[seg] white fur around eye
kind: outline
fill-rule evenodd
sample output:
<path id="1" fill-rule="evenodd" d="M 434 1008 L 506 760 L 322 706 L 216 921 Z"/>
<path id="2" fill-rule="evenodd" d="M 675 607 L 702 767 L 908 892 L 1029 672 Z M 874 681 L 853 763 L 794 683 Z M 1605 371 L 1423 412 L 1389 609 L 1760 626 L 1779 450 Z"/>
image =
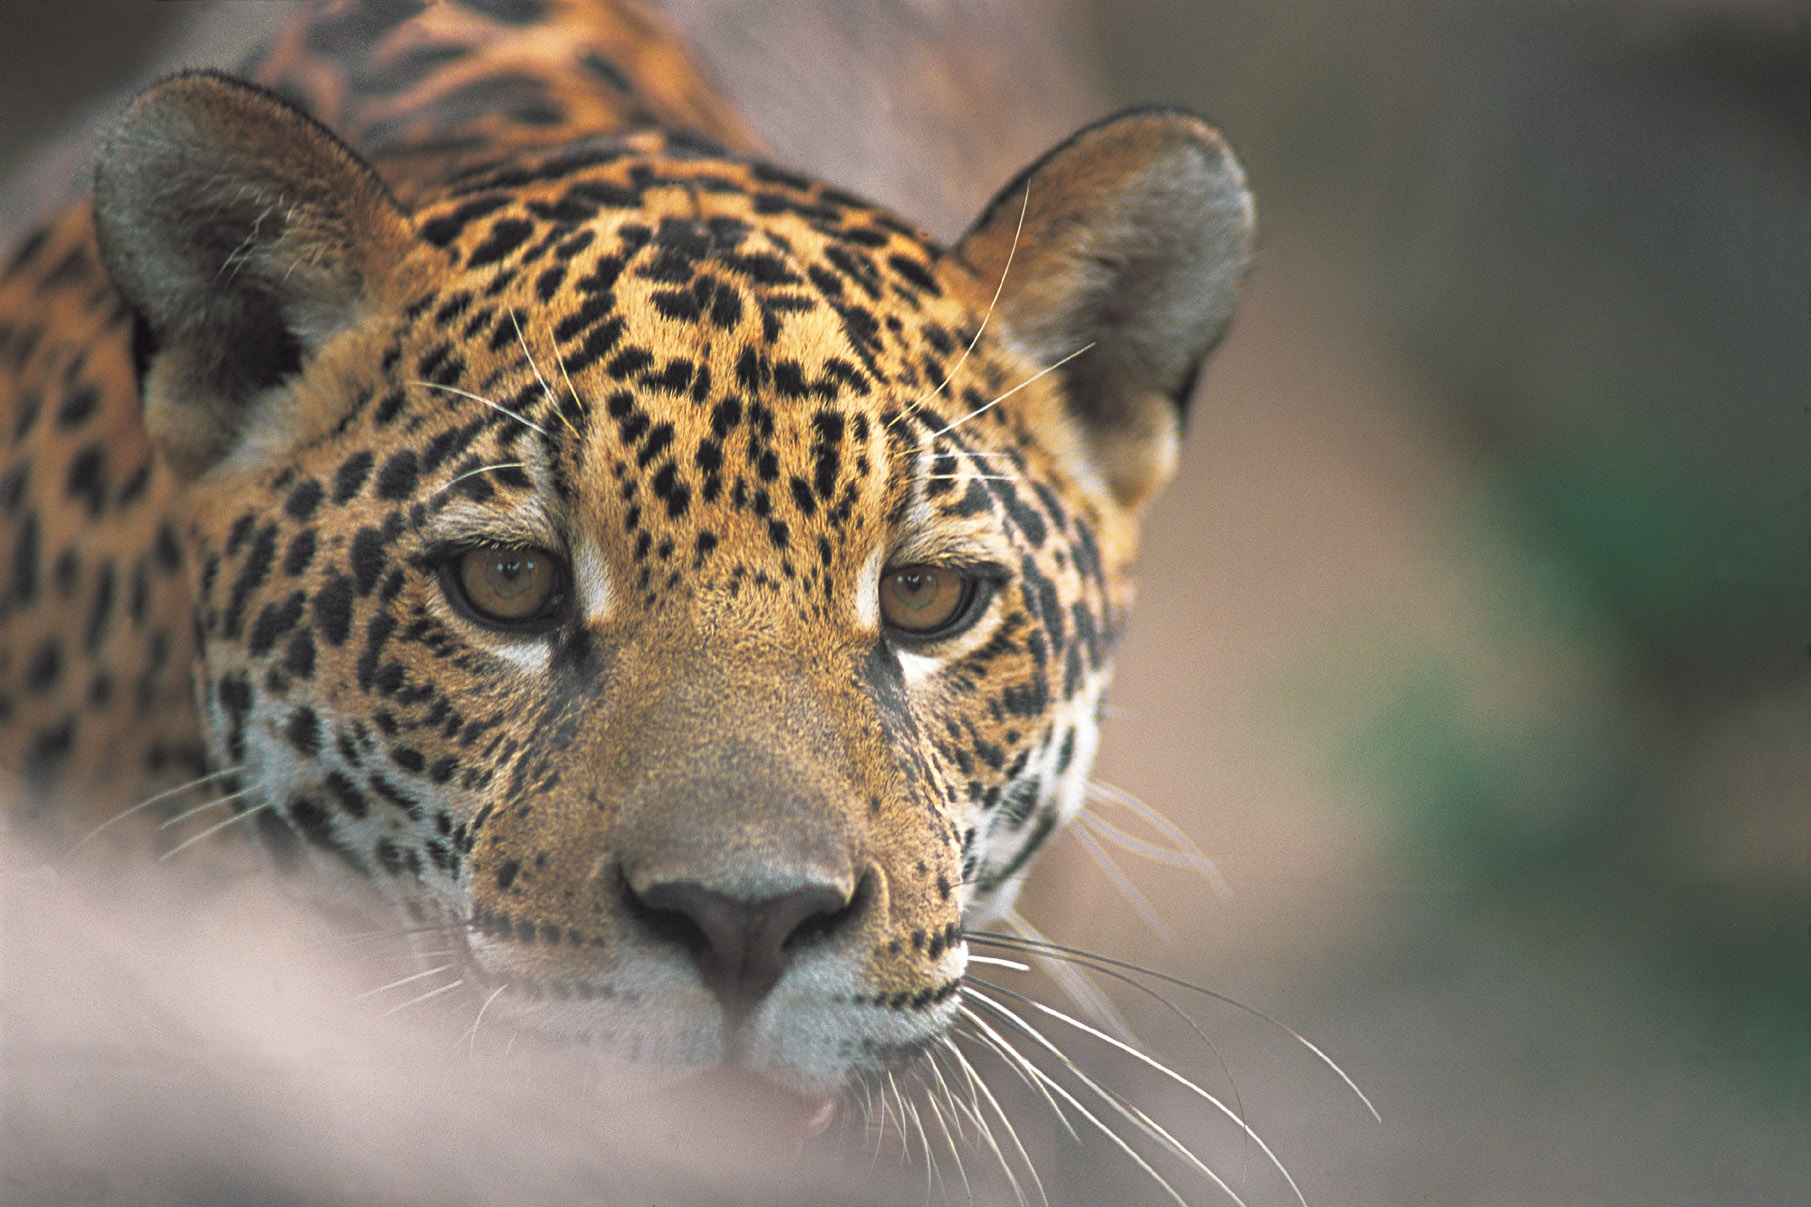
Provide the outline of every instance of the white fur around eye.
<path id="1" fill-rule="evenodd" d="M 507 660 L 526 673 L 539 675 L 546 672 L 550 664 L 550 645 L 545 639 L 502 641 L 493 646 L 490 651 Z"/>
<path id="2" fill-rule="evenodd" d="M 574 548 L 573 574 L 574 586 L 578 596 L 579 609 L 586 623 L 595 624 L 607 618 L 614 605 L 614 599 L 601 551 L 595 540 L 586 539 Z"/>
<path id="3" fill-rule="evenodd" d="M 856 620 L 858 628 L 864 632 L 878 632 L 880 621 L 879 589 L 881 576 L 886 560 L 886 549 L 884 545 L 877 545 L 865 561 L 858 576 L 855 595 Z"/>
<path id="4" fill-rule="evenodd" d="M 940 671 L 946 660 L 908 651 L 900 651 L 897 655 L 908 686 L 917 686 L 930 678 Z"/>

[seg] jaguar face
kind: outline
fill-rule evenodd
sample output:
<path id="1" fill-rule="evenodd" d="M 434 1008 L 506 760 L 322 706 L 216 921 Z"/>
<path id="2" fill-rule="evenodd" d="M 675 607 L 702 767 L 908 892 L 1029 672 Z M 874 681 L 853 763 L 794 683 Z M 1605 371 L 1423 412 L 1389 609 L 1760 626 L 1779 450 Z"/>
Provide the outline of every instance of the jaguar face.
<path id="1" fill-rule="evenodd" d="M 1077 808 L 1095 745 L 1111 646 L 1130 600 L 1138 509 L 1169 473 L 1188 388 L 1227 320 L 1250 240 L 1250 205 L 1236 166 L 1211 130 L 1185 115 L 1141 112 L 1083 132 L 1010 185 L 952 251 L 860 200 L 752 161 L 645 131 L 476 175 L 407 213 L 352 152 L 279 100 L 221 77 L 194 73 L 141 97 L 101 163 L 95 221 L 109 269 L 145 324 L 145 427 L 177 480 L 208 754 L 273 861 L 333 893 L 375 893 L 450 957 L 447 971 L 493 1015 L 664 1076 L 732 1067 L 815 1101 L 937 1044 L 961 1006 L 966 932 L 1006 909 L 1035 851 Z"/>

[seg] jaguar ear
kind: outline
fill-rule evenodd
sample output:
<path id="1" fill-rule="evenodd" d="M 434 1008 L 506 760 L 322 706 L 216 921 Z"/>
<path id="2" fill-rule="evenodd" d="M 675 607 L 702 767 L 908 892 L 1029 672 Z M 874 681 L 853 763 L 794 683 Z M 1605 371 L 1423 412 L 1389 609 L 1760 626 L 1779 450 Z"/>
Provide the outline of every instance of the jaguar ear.
<path id="1" fill-rule="evenodd" d="M 95 225 L 102 256 L 115 283 L 147 328 L 153 350 L 141 383 L 147 431 L 177 475 L 191 479 L 222 458 L 255 423 L 263 392 L 297 372 L 328 337 L 361 321 L 373 289 L 408 252 L 409 228 L 403 211 L 374 173 L 325 128 L 267 91 L 216 73 L 198 70 L 167 78 L 134 100 L 101 154 L 95 176 Z"/>
<path id="2" fill-rule="evenodd" d="M 1200 367 L 1229 324 L 1247 268 L 1254 234 L 1254 209 L 1241 169 L 1217 131 L 1196 117 L 1177 111 L 1139 109 L 1084 129 L 1043 157 L 999 192 L 955 252 L 989 290 L 1004 279 L 995 313 L 1012 342 L 1043 366 L 1074 356 L 1060 369 L 1096 471 L 1121 503 L 1136 509 L 1173 473 L 1185 410 Z"/>

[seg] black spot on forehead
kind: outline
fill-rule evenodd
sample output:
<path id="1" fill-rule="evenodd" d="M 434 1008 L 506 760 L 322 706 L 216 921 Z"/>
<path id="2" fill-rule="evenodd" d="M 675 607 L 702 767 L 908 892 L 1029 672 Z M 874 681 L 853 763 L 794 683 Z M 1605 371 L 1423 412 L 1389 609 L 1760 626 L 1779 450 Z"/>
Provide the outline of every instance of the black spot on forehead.
<path id="1" fill-rule="evenodd" d="M 83 645 L 85 650 L 91 654 L 98 652 L 107 634 L 115 603 L 116 591 L 116 576 L 113 563 L 108 561 L 101 564 L 96 573 L 91 607 L 86 627 Z"/>
<path id="2" fill-rule="evenodd" d="M 743 411 L 741 401 L 733 395 L 724 398 L 712 408 L 711 423 L 713 433 L 720 441 L 727 438 L 731 431 L 741 423 Z"/>
<path id="3" fill-rule="evenodd" d="M 481 267 L 502 259 L 518 248 L 531 237 L 536 229 L 534 223 L 523 219 L 505 217 L 498 219 L 493 223 L 487 236 L 470 254 L 466 265 L 467 269 Z"/>
<path id="4" fill-rule="evenodd" d="M 421 378 L 430 383 L 443 386 L 454 386 L 465 372 L 465 362 L 455 353 L 451 343 L 442 341 L 421 357 L 418 363 L 418 373 Z"/>
<path id="5" fill-rule="evenodd" d="M 562 319 L 554 329 L 555 342 L 566 344 L 588 330 L 615 310 L 615 298 L 608 292 L 590 293 L 580 307 Z"/>
<path id="6" fill-rule="evenodd" d="M 887 262 L 894 272 L 905 279 L 913 287 L 932 296 L 941 296 L 942 290 L 935 277 L 928 266 L 902 254 L 895 253 L 889 256 Z"/>
<path id="7" fill-rule="evenodd" d="M 805 380 L 803 368 L 796 360 L 785 359 L 774 363 L 772 367 L 772 388 L 779 397 L 790 400 L 804 398 L 810 392 Z"/>
<path id="8" fill-rule="evenodd" d="M 403 389 L 393 389 L 381 400 L 373 413 L 373 420 L 380 427 L 390 424 L 400 416 L 406 407 L 407 399 Z"/>
<path id="9" fill-rule="evenodd" d="M 117 510 L 124 511 L 136 504 L 146 491 L 150 483 L 151 467 L 150 461 L 146 461 L 133 471 L 121 485 L 114 501 Z"/>
<path id="10" fill-rule="evenodd" d="M 381 96 L 401 93 L 416 86 L 440 69 L 467 56 L 470 52 L 468 47 L 449 43 L 415 46 L 387 62 L 368 62 L 353 73 L 352 82 L 358 92 Z"/>
<path id="11" fill-rule="evenodd" d="M 28 690 L 36 694 L 46 693 L 56 684 L 61 675 L 63 663 L 61 648 L 55 638 L 47 638 L 38 645 L 28 663 L 25 678 L 25 684 Z"/>
<path id="12" fill-rule="evenodd" d="M 584 181 L 572 185 L 563 200 L 575 203 L 590 202 L 604 208 L 619 209 L 635 209 L 641 206 L 644 194 L 643 188 L 635 183 L 626 184 L 608 181 Z"/>
<path id="13" fill-rule="evenodd" d="M 562 357 L 562 365 L 567 376 L 576 376 L 615 351 L 627 326 L 621 316 L 613 316 L 607 320 L 591 328 L 578 348 Z M 613 361 L 606 371 L 619 378 L 627 374 L 618 373 L 618 365 Z"/>
<path id="14" fill-rule="evenodd" d="M 716 245 L 715 233 L 708 224 L 694 220 L 669 217 L 662 219 L 652 239 L 653 257 L 649 262 L 638 269 L 636 275 L 649 281 L 676 284 L 689 283 L 700 262 L 712 253 Z"/>
<path id="15" fill-rule="evenodd" d="M 510 204 L 513 199 L 506 193 L 493 193 L 464 200 L 452 210 L 427 221 L 421 227 L 421 236 L 436 246 L 444 248 L 451 244 L 471 222 L 484 217 Z"/>
<path id="16" fill-rule="evenodd" d="M 419 463 L 416 453 L 410 449 L 403 449 L 388 457 L 377 475 L 377 493 L 380 498 L 388 500 L 399 500 L 407 498 L 415 489 L 419 474 Z"/>
<path id="17" fill-rule="evenodd" d="M 468 310 L 473 299 L 470 291 L 461 290 L 449 295 L 436 311 L 432 321 L 437 326 L 443 326 L 455 320 Z"/>

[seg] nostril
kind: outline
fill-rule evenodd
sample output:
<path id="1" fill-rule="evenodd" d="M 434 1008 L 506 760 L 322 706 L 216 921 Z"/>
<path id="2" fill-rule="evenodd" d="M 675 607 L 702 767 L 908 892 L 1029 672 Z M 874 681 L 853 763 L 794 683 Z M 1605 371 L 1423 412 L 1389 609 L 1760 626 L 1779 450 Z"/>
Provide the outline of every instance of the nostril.
<path id="1" fill-rule="evenodd" d="M 789 953 L 829 937 L 849 924 L 864 911 L 874 892 L 874 872 L 868 871 L 858 882 L 853 893 L 845 900 L 840 900 L 834 908 L 826 908 L 799 918 L 782 940 L 781 951 Z"/>
<path id="2" fill-rule="evenodd" d="M 769 993 L 797 952 L 832 935 L 860 912 L 874 891 L 865 875 L 852 894 L 826 884 L 788 890 L 750 899 L 722 894 L 690 880 L 659 881 L 637 890 L 626 876 L 621 883 L 625 909 L 649 938 L 674 944 L 686 951 L 710 988 L 732 1011 L 746 1011 Z"/>
<path id="3" fill-rule="evenodd" d="M 707 956 L 713 946 L 710 937 L 690 912 L 670 904 L 657 904 L 636 893 L 625 878 L 621 885 L 621 895 L 628 914 L 638 923 L 644 934 L 655 940 L 680 946 L 696 959 Z M 659 885 L 651 887 L 649 894 L 658 901 L 670 900 L 670 894 L 663 894 Z"/>

